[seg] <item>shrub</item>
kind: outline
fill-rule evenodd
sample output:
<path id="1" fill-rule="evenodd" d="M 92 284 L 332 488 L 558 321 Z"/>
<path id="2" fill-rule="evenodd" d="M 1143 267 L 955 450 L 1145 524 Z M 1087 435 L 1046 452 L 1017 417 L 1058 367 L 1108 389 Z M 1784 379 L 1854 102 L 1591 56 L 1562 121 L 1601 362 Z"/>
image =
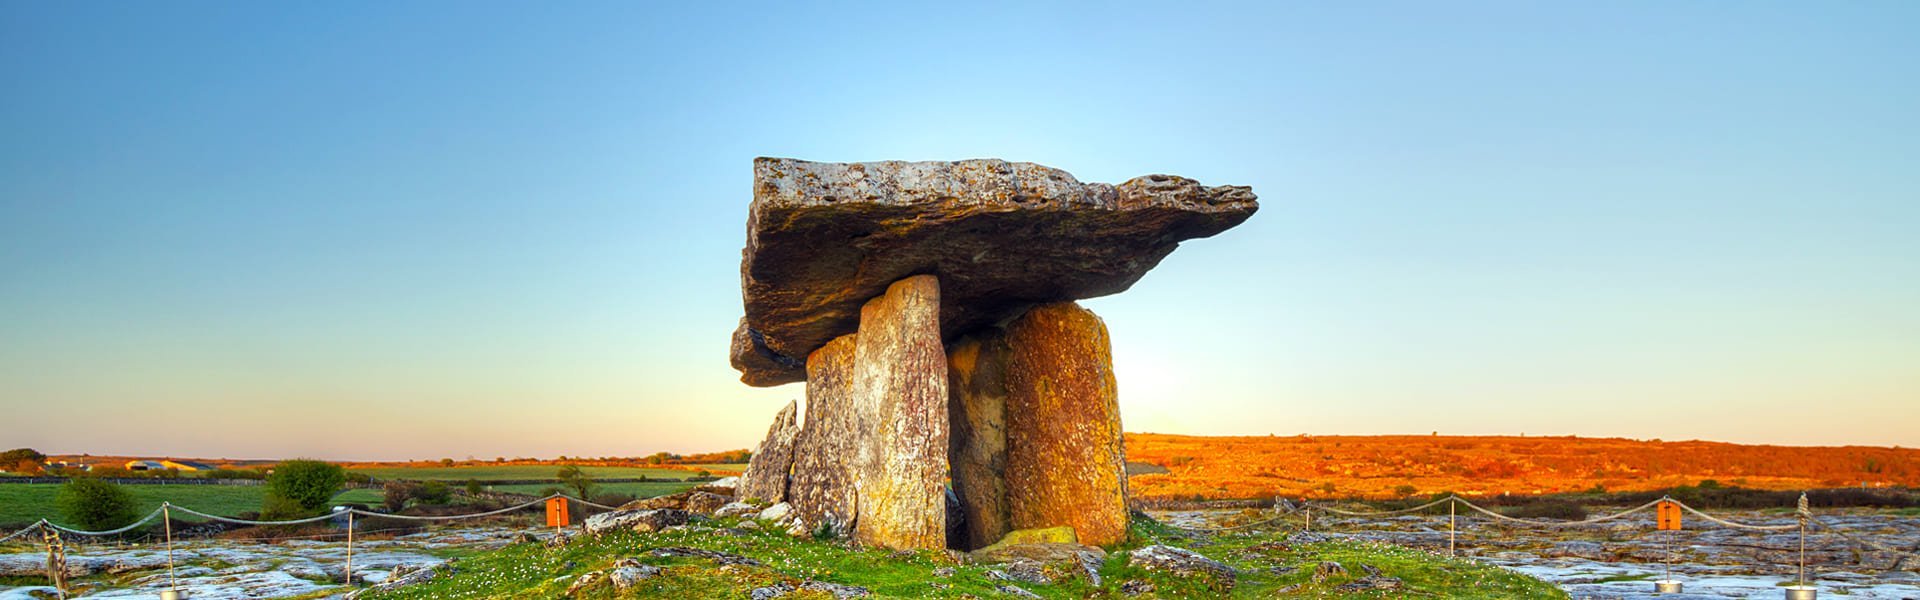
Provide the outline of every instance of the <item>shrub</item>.
<path id="1" fill-rule="evenodd" d="M 56 501 L 63 515 L 77 527 L 90 530 L 102 530 L 119 528 L 133 522 L 137 517 L 134 496 L 116 484 L 96 478 L 74 478 L 63 485 L 56 497 Z"/>
<path id="2" fill-rule="evenodd" d="M 451 488 L 445 481 L 431 480 L 422 484 L 416 497 L 421 503 L 429 505 L 445 505 L 449 503 L 451 495 Z"/>
<path id="3" fill-rule="evenodd" d="M 391 481 L 383 485 L 383 507 L 390 512 L 397 512 L 405 508 L 408 502 L 416 497 L 420 486 L 416 483 L 405 481 Z"/>
<path id="4" fill-rule="evenodd" d="M 292 502 L 305 512 L 317 513 L 326 507 L 331 499 L 338 493 L 346 478 L 345 472 L 340 466 L 316 460 L 296 459 L 281 462 L 267 480 L 268 495 L 269 500 L 276 497 Z M 263 513 L 266 512 L 267 505 L 263 505 Z"/>
<path id="5" fill-rule="evenodd" d="M 262 520 L 275 521 L 305 518 L 319 514 L 320 510 L 307 508 L 297 501 L 269 490 L 263 499 L 262 508 L 258 516 Z"/>
<path id="6" fill-rule="evenodd" d="M 465 484 L 464 489 L 469 494 L 481 494 L 484 490 L 484 486 L 478 479 L 469 479 Z"/>

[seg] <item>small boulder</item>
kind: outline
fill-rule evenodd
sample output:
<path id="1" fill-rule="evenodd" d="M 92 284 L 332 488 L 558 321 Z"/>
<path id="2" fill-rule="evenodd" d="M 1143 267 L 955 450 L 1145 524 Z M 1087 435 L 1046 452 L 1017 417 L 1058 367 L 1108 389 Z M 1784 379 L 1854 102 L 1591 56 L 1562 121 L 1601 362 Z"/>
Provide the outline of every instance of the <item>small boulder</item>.
<path id="1" fill-rule="evenodd" d="M 1200 577 L 1206 579 L 1210 587 L 1223 591 L 1230 590 L 1235 584 L 1235 572 L 1231 567 L 1187 549 L 1163 545 L 1153 545 L 1134 550 L 1129 556 L 1129 565 L 1151 571 L 1167 572 L 1185 577 Z"/>
<path id="2" fill-rule="evenodd" d="M 689 495 L 685 502 L 684 509 L 692 513 L 711 516 L 715 514 L 719 509 L 732 503 L 732 497 L 696 490 Z"/>
<path id="3" fill-rule="evenodd" d="M 1372 591 L 1398 591 L 1404 587 L 1404 582 L 1398 578 L 1382 576 L 1367 576 L 1339 586 L 1335 589 L 1340 592 L 1353 593 Z"/>
<path id="4" fill-rule="evenodd" d="M 573 596 L 581 592 L 592 588 L 606 579 L 606 574 L 602 571 L 594 571 L 582 575 L 577 578 L 569 585 L 564 594 L 568 596 Z"/>
<path id="5" fill-rule="evenodd" d="M 800 585 L 801 589 L 823 591 L 832 594 L 835 598 L 840 599 L 869 596 L 871 592 L 867 588 L 819 581 L 808 581 Z"/>
<path id="6" fill-rule="evenodd" d="M 761 511 L 758 516 L 759 519 L 778 522 L 789 516 L 792 512 L 791 507 L 788 503 L 783 502 L 772 505 Z"/>
<path id="7" fill-rule="evenodd" d="M 718 518 L 754 516 L 761 512 L 761 508 L 745 502 L 740 502 L 736 501 L 724 505 L 713 511 L 712 516 Z"/>
<path id="8" fill-rule="evenodd" d="M 753 600 L 770 600 L 785 596 L 795 590 L 792 585 L 785 583 L 777 583 L 779 584 L 752 589 L 749 596 Z"/>
<path id="9" fill-rule="evenodd" d="M 617 591 L 624 591 L 638 584 L 642 581 L 660 574 L 663 569 L 650 565 L 635 565 L 618 566 L 608 571 L 607 577 Z"/>
<path id="10" fill-rule="evenodd" d="M 736 496 L 740 482 L 740 477 L 736 476 L 730 476 L 706 483 L 694 489 L 696 490 L 726 496 Z"/>
<path id="11" fill-rule="evenodd" d="M 998 585 L 995 589 L 1000 592 L 1014 597 L 1030 599 L 1041 599 L 1042 597 L 1032 592 L 1017 586 L 1009 585 Z"/>
<path id="12" fill-rule="evenodd" d="M 650 510 L 622 510 L 594 515 L 585 520 L 585 528 L 590 534 L 598 535 L 610 530 L 627 529 L 644 533 L 655 532 L 672 526 L 687 524 L 691 514 L 683 510 L 667 509 L 652 509 Z"/>
<path id="13" fill-rule="evenodd" d="M 1321 582 L 1328 579 L 1339 578 L 1344 578 L 1349 576 L 1349 571 L 1340 563 L 1332 561 L 1323 561 L 1316 566 L 1312 579 L 1316 582 Z"/>
<path id="14" fill-rule="evenodd" d="M 765 565 L 756 559 L 740 555 L 729 553 L 690 547 L 675 546 L 655 549 L 650 553 L 657 557 L 680 557 L 709 559 L 721 565 L 735 565 L 755 567 L 761 567 Z"/>
<path id="15" fill-rule="evenodd" d="M 640 510 L 663 509 L 685 510 L 694 513 L 705 515 L 711 515 L 720 508 L 732 502 L 732 497 L 699 490 L 689 490 L 684 492 L 637 500 L 621 505 L 618 510 Z"/>
<path id="16" fill-rule="evenodd" d="M 1029 543 L 1008 545 L 998 544 L 968 554 L 968 561 L 975 564 L 1000 564 L 1019 559 L 1028 559 L 1048 563 L 1063 563 L 1077 560 L 1079 553 L 1091 553 L 1102 559 L 1106 556 L 1106 552 L 1097 547 L 1070 543 Z"/>

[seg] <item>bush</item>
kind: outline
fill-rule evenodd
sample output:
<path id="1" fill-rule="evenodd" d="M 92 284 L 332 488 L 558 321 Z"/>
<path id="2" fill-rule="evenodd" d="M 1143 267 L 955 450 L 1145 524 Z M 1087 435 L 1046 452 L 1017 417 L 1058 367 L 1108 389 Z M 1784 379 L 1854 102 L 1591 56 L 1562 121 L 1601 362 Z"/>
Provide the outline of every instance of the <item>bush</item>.
<path id="1" fill-rule="evenodd" d="M 317 509 L 307 509 L 299 502 L 269 490 L 263 499 L 262 506 L 259 516 L 261 520 L 274 521 L 299 519 L 318 515 L 321 511 Z"/>
<path id="2" fill-rule="evenodd" d="M 478 479 L 469 479 L 465 484 L 464 488 L 467 493 L 475 495 L 480 494 L 484 491 L 484 486 Z"/>
<path id="3" fill-rule="evenodd" d="M 297 459 L 281 462 L 267 480 L 269 504 L 276 497 L 293 503 L 305 512 L 316 514 L 326 508 L 329 502 L 340 490 L 346 479 L 345 472 L 340 466 L 316 460 Z M 268 505 L 263 504 L 263 513 L 267 512 Z"/>
<path id="4" fill-rule="evenodd" d="M 422 504 L 433 505 L 445 505 L 449 503 L 451 496 L 451 488 L 445 481 L 431 480 L 422 484 L 416 497 Z"/>
<path id="5" fill-rule="evenodd" d="M 119 528 L 133 522 L 138 516 L 135 511 L 135 500 L 131 494 L 114 483 L 94 478 L 74 478 L 63 485 L 56 497 L 56 501 L 63 515 L 78 528 L 90 530 L 103 530 Z"/>
<path id="6" fill-rule="evenodd" d="M 405 508 L 408 502 L 416 497 L 419 491 L 419 484 L 406 481 L 391 481 L 383 485 L 383 507 L 390 512 L 397 512 Z"/>

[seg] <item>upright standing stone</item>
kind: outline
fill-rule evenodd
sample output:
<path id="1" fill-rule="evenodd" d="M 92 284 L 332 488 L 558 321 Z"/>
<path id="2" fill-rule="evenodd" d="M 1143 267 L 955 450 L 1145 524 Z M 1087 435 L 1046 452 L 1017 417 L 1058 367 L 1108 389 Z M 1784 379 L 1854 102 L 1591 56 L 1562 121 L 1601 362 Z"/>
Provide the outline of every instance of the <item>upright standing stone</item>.
<path id="1" fill-rule="evenodd" d="M 771 503 L 786 501 L 789 473 L 794 460 L 794 448 L 799 429 L 796 425 L 796 404 L 791 401 L 778 414 L 766 437 L 757 448 L 737 489 L 739 497 L 761 499 Z"/>
<path id="2" fill-rule="evenodd" d="M 962 520 L 957 538 L 949 540 L 949 547 L 972 550 L 994 543 L 1011 530 L 1004 471 L 1006 464 L 1006 370 L 1009 353 L 1002 330 L 992 328 L 956 341 L 948 350 L 949 376 L 950 460 L 952 485 L 960 501 Z"/>
<path id="3" fill-rule="evenodd" d="M 857 500 L 854 540 L 863 544 L 894 549 L 939 549 L 945 547 L 945 484 L 948 474 L 947 383 L 948 369 L 939 325 L 940 283 L 933 275 L 918 275 L 897 281 L 862 307 L 855 341 L 850 411 L 856 431 L 872 432 L 853 459 Z"/>
<path id="4" fill-rule="evenodd" d="M 1074 528 L 1083 544 L 1112 545 L 1127 538 L 1125 457 L 1108 333 L 1100 318 L 1072 302 L 1037 306 L 1008 325 L 1006 340 L 1010 353 L 1007 370 L 1007 492 L 1013 529 L 1031 529 L 1068 525 Z"/>
<path id="5" fill-rule="evenodd" d="M 789 503 L 797 515 L 812 528 L 825 525 L 842 534 L 849 532 L 853 524 L 855 502 L 849 460 L 865 442 L 865 433 L 855 430 L 850 409 L 851 384 L 856 334 L 848 334 L 835 339 L 809 355 L 807 362 L 807 401 L 805 422 L 798 437 L 788 493 Z"/>

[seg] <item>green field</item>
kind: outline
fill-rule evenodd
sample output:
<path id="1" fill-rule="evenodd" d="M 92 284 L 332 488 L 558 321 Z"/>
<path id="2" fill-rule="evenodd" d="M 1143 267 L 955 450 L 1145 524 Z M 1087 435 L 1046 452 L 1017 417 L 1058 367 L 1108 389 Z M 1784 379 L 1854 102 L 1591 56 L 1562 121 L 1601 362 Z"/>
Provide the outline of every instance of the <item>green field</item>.
<path id="1" fill-rule="evenodd" d="M 473 479 L 484 481 L 493 480 L 554 479 L 561 467 L 549 465 L 504 465 L 500 466 L 412 467 L 351 468 L 350 472 L 361 473 L 380 479 L 443 480 L 462 481 Z M 593 478 L 634 478 L 638 477 L 680 479 L 696 475 L 693 471 L 685 470 L 651 468 L 582 466 L 582 470 Z"/>
<path id="2" fill-rule="evenodd" d="M 229 516 L 244 512 L 259 510 L 266 488 L 261 486 L 188 485 L 159 484 L 155 485 L 121 485 L 136 498 L 138 514 L 143 515 L 160 506 L 163 500 L 177 505 L 212 514 Z M 67 525 L 55 502 L 59 484 L 0 484 L 0 525 L 23 526 L 44 518 Z M 180 515 L 180 520 L 195 520 Z"/>
<path id="3" fill-rule="evenodd" d="M 717 474 L 724 472 L 729 473 L 743 473 L 747 467 L 747 463 L 723 463 L 719 464 L 702 464 L 688 465 L 700 469 L 707 469 Z"/>
<path id="4" fill-rule="evenodd" d="M 645 498 L 674 493 L 695 487 L 698 483 L 682 482 L 634 482 L 630 483 L 599 483 L 594 489 L 594 494 L 615 493 L 629 495 L 638 498 Z M 556 484 L 517 484 L 510 485 L 486 486 L 490 491 L 537 495 Z M 568 495 L 572 495 L 571 491 L 567 491 Z"/>

